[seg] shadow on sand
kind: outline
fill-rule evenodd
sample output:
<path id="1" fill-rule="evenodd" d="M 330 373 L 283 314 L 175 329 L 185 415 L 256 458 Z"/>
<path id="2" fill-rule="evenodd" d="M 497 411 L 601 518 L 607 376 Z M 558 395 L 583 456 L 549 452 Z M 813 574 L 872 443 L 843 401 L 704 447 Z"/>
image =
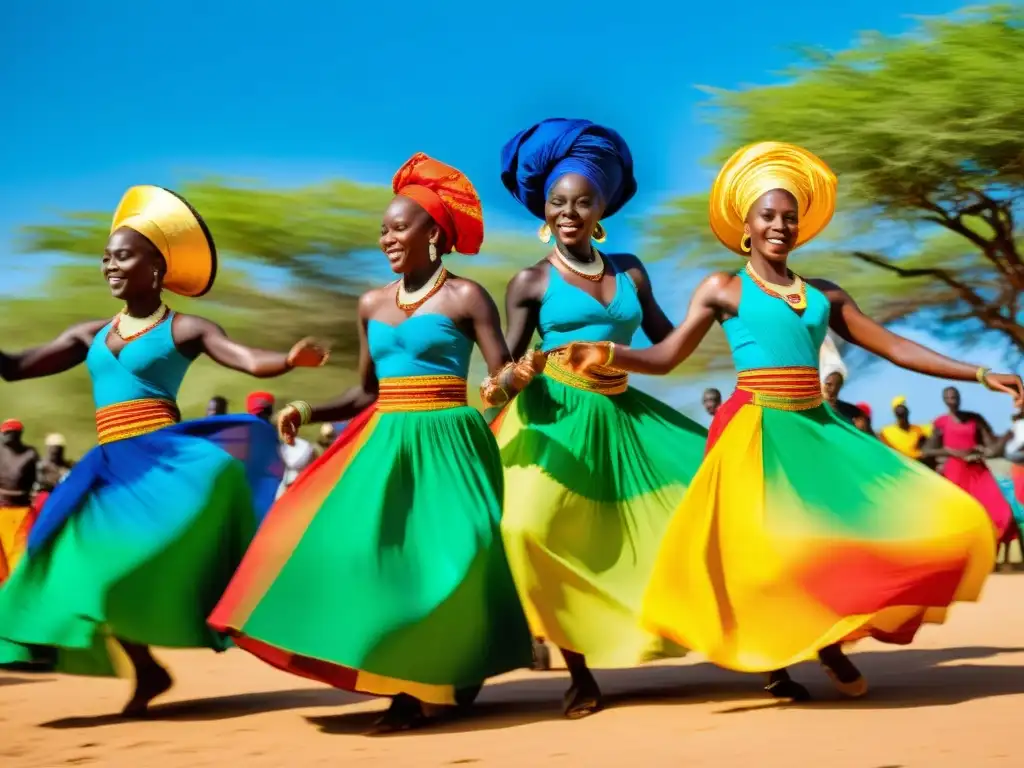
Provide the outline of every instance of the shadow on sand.
<path id="1" fill-rule="evenodd" d="M 947 649 L 911 649 L 895 652 L 870 651 L 851 655 L 873 686 L 867 698 L 856 700 L 843 699 L 813 662 L 793 668 L 794 677 L 808 686 L 816 700 L 805 705 L 773 700 L 762 691 L 763 676 L 730 672 L 708 664 L 684 666 L 661 665 L 625 670 L 608 670 L 595 673 L 605 695 L 606 707 L 725 704 L 719 715 L 778 708 L 832 708 L 883 709 L 949 705 L 989 697 L 1024 693 L 1024 666 L 968 663 L 1010 653 L 1024 652 L 1024 648 L 1002 647 L 964 647 Z M 440 723 L 428 729 L 410 732 L 423 735 L 498 729 L 562 718 L 562 697 L 569 682 L 563 670 L 525 679 L 491 684 L 484 689 L 469 715 Z M 166 721 L 206 721 L 225 720 L 265 712 L 298 709 L 340 707 L 368 700 L 363 696 L 330 689 L 297 689 L 261 692 L 178 702 L 154 706 L 148 719 Z M 370 728 L 383 706 L 371 711 L 344 712 L 327 716 L 306 716 L 307 722 L 327 734 L 363 734 Z M 127 722 L 117 714 L 89 717 L 65 718 L 41 724 L 43 728 L 72 729 L 113 725 Z M 0 678 L 0 685 L 36 681 L 29 678 Z"/>
<path id="2" fill-rule="evenodd" d="M 808 686 L 816 701 L 800 705 L 772 699 L 762 691 L 762 676 L 730 672 L 705 663 L 686 667 L 663 665 L 635 669 L 602 671 L 595 674 L 605 694 L 606 708 L 737 702 L 718 711 L 723 714 L 769 709 L 807 707 L 886 709 L 902 707 L 941 706 L 986 697 L 1024 693 L 1024 667 L 961 663 L 994 657 L 1002 654 L 1024 652 L 1024 648 L 1000 647 L 966 647 L 946 649 L 859 653 L 853 656 L 874 687 L 866 699 L 844 700 L 814 663 L 803 664 L 793 669 L 794 677 Z M 561 700 L 568 683 L 566 674 L 557 672 L 523 680 L 492 684 L 484 689 L 475 708 L 467 716 L 412 733 L 419 735 L 498 729 L 562 718 Z M 333 734 L 365 734 L 380 713 L 366 711 L 305 718 L 322 732 Z"/>

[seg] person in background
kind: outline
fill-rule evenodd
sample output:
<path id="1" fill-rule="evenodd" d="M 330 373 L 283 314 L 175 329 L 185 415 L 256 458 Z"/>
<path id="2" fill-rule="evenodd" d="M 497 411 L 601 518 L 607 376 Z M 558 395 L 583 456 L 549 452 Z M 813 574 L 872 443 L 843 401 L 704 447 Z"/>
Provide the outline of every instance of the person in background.
<path id="1" fill-rule="evenodd" d="M 860 410 L 853 404 L 840 400 L 839 396 L 847 378 L 847 369 L 831 336 L 826 336 L 820 350 L 819 363 L 820 378 L 823 398 L 835 413 L 848 422 L 854 423 L 856 419 L 862 415 Z"/>
<path id="2" fill-rule="evenodd" d="M 228 412 L 228 402 L 223 396 L 215 395 L 209 400 L 207 407 L 206 414 L 208 417 L 226 415 Z"/>
<path id="3" fill-rule="evenodd" d="M 922 455 L 922 449 L 932 431 L 931 425 L 922 425 L 912 424 L 910 420 L 910 413 L 905 396 L 901 395 L 894 398 L 892 402 L 892 409 L 895 422 L 882 428 L 879 435 L 880 439 L 891 448 L 912 459 L 924 462 L 934 469 L 935 461 Z"/>
<path id="4" fill-rule="evenodd" d="M 296 437 L 292 445 L 281 443 L 279 450 L 284 466 L 284 474 L 276 495 L 278 499 L 297 478 L 303 470 L 315 461 L 317 454 L 310 442 L 302 438 Z M 275 405 L 275 398 L 271 393 L 260 391 L 249 394 L 246 401 L 246 410 L 251 415 L 271 423 Z"/>
<path id="5" fill-rule="evenodd" d="M 1003 448 L 985 418 L 976 412 L 962 410 L 959 390 L 952 386 L 944 389 L 942 398 L 949 412 L 935 420 L 932 433 L 922 450 L 923 455 L 943 459 L 942 475 L 968 493 L 983 505 L 997 531 L 998 549 L 1008 544 L 1015 536 L 1011 508 L 984 459 L 996 457 Z"/>
<path id="6" fill-rule="evenodd" d="M 38 462 L 32 503 L 33 519 L 38 515 L 50 494 L 54 489 L 70 472 L 74 464 L 66 458 L 66 441 L 63 435 L 54 433 L 47 436 L 45 443 L 46 447 L 46 456 Z"/>
<path id="7" fill-rule="evenodd" d="M 334 443 L 337 438 L 338 431 L 333 423 L 325 423 L 320 427 L 316 448 L 319 455 L 322 455 Z"/>
<path id="8" fill-rule="evenodd" d="M 31 493 L 36 482 L 36 470 L 39 457 L 35 448 L 25 444 L 23 440 L 24 425 L 16 419 L 7 419 L 0 424 L 0 582 L 4 581 L 24 552 L 27 533 L 26 525 L 30 525 L 31 507 Z"/>
<path id="9" fill-rule="evenodd" d="M 1010 504 L 1015 529 L 1015 533 L 1007 533 L 997 553 L 997 563 L 1002 562 L 1003 569 L 1010 569 L 1010 543 L 1015 534 L 1021 550 L 1022 559 L 1024 559 L 1024 409 L 1013 415 L 1010 429 L 1000 440 L 1002 456 L 1010 463 L 1010 476 L 999 480 L 1004 496 Z"/>
<path id="10" fill-rule="evenodd" d="M 852 421 L 855 427 L 861 431 L 873 436 L 875 436 L 872 425 L 872 410 L 869 404 L 865 402 L 860 402 L 856 404 L 857 413 L 853 416 Z"/>
<path id="11" fill-rule="evenodd" d="M 722 403 L 722 393 L 716 388 L 708 388 L 704 390 L 702 398 L 702 404 L 707 414 L 713 419 Z"/>

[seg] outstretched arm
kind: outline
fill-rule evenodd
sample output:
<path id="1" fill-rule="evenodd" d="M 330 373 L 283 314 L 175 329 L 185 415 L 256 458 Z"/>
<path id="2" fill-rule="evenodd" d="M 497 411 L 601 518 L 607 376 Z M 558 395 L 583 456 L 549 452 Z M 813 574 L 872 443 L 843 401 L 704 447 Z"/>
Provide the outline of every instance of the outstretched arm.
<path id="1" fill-rule="evenodd" d="M 48 376 L 64 372 L 77 366 L 85 361 L 90 346 L 97 333 L 107 324 L 108 320 L 100 320 L 87 322 L 70 327 L 51 342 L 19 353 L 7 354 L 0 352 L 0 378 L 6 381 L 17 381 Z"/>
<path id="2" fill-rule="evenodd" d="M 204 353 L 223 367 L 248 374 L 258 378 L 271 378 L 279 376 L 297 367 L 314 367 L 326 361 L 327 352 L 309 339 L 300 340 L 288 353 L 283 353 L 249 347 L 231 339 L 221 327 L 206 319 L 190 315 L 175 315 L 173 331 L 176 344 L 183 353 L 192 358 Z"/>
<path id="3" fill-rule="evenodd" d="M 959 381 L 977 381 L 979 366 L 957 361 L 894 333 L 865 315 L 850 296 L 838 286 L 828 281 L 814 280 L 809 282 L 824 292 L 831 302 L 831 312 L 830 325 L 841 337 L 903 368 L 930 376 Z M 1011 374 L 989 374 L 988 379 L 989 383 L 1013 395 L 1018 402 L 1024 394 L 1019 377 Z"/>
<path id="4" fill-rule="evenodd" d="M 608 348 L 610 360 L 597 360 L 596 364 L 609 364 L 615 368 L 636 373 L 662 375 L 667 374 L 687 359 L 698 347 L 714 323 L 721 307 L 731 276 L 725 273 L 716 273 L 704 279 L 697 288 L 692 298 L 684 320 L 661 341 L 646 349 L 636 349 L 613 343 Z M 572 359 L 573 366 L 579 362 Z M 596 345 L 578 345 L 592 347 Z"/>

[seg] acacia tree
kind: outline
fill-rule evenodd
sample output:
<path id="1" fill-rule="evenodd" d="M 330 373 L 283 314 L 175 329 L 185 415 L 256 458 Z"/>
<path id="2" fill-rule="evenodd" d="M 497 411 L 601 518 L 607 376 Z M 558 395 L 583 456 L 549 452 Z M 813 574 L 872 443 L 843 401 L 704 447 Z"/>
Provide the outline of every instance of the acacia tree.
<path id="1" fill-rule="evenodd" d="M 808 50 L 804 62 L 778 84 L 729 91 L 711 88 L 710 117 L 722 132 L 720 147 L 709 160 L 719 165 L 739 146 L 762 140 L 785 140 L 810 148 L 833 168 L 840 180 L 840 215 L 821 242 L 798 253 L 803 274 L 834 278 L 879 320 L 926 324 L 931 331 L 960 340 L 987 339 L 1019 360 L 1024 354 L 1020 299 L 1024 284 L 1019 218 L 1024 186 L 1024 6 L 994 5 L 943 18 L 922 20 L 912 34 L 895 38 L 867 33 L 855 48 L 840 53 Z M 647 228 L 656 254 L 681 254 L 690 266 L 696 261 L 718 268 L 737 264 L 707 232 L 707 196 L 672 199 Z"/>

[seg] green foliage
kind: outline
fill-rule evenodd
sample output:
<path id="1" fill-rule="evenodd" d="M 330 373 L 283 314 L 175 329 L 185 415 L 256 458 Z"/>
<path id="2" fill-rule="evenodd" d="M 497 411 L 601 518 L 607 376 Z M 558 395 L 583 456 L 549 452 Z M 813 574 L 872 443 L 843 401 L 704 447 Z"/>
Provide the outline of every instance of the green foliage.
<path id="1" fill-rule="evenodd" d="M 815 50 L 779 84 L 732 91 L 711 88 L 710 117 L 722 132 L 722 143 L 708 160 L 719 165 L 740 146 L 762 140 L 789 141 L 812 149 L 834 169 L 840 180 L 840 214 L 826 235 L 797 255 L 797 269 L 807 276 L 829 277 L 844 286 L 870 314 L 883 322 L 923 321 L 961 339 L 980 332 L 1019 356 L 1024 353 L 1019 301 L 1024 284 L 1020 239 L 1014 216 L 1024 191 L 1024 76 L 1024 7 L 999 5 L 968 10 L 954 17 L 923 20 L 914 35 L 893 38 L 867 33 L 856 48 L 838 53 Z M 686 266 L 737 269 L 739 260 L 720 246 L 708 230 L 706 194 L 672 200 L 650 220 L 647 230 L 654 256 L 679 255 Z"/>

